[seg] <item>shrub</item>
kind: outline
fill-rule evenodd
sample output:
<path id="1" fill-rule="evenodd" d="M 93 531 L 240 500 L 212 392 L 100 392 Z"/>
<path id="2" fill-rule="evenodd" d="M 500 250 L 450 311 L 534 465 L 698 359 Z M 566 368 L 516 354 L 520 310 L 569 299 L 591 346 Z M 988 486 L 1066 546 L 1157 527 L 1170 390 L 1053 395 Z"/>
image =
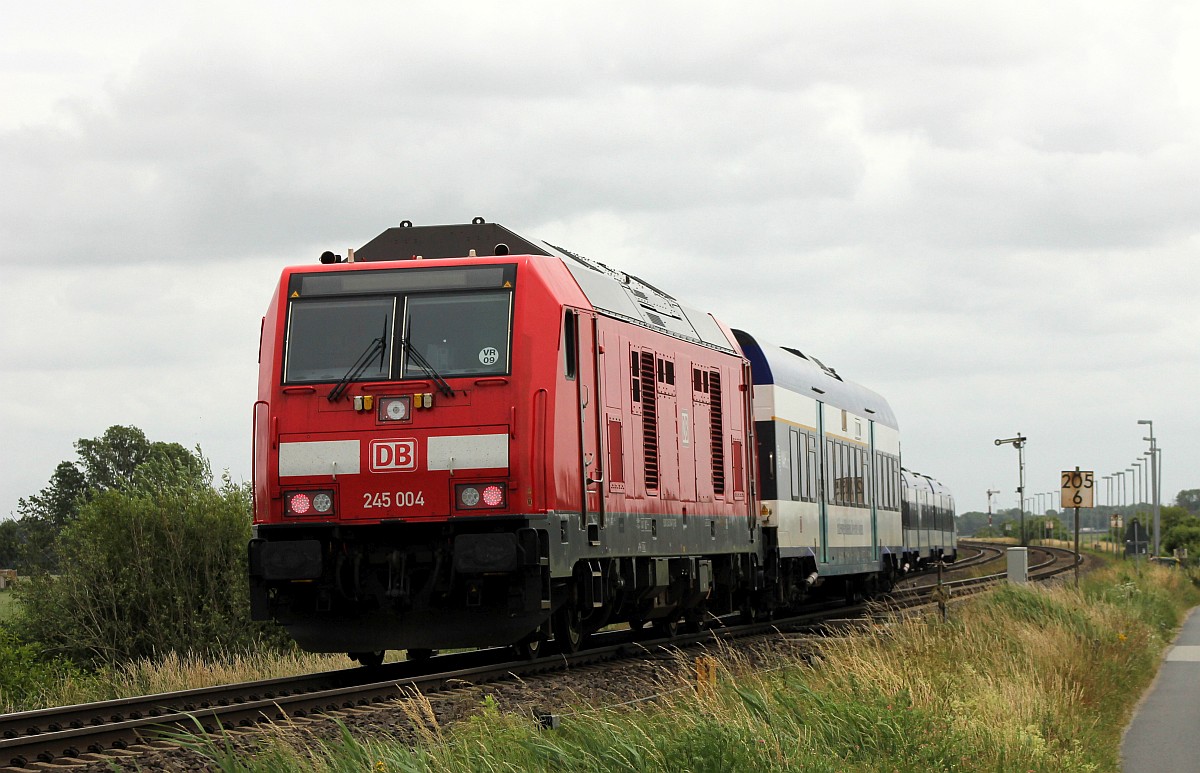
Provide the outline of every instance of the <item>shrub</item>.
<path id="1" fill-rule="evenodd" d="M 85 663 L 109 663 L 170 652 L 207 654 L 255 647 L 270 630 L 249 621 L 245 550 L 250 534 L 250 500 L 247 488 L 226 483 L 219 491 L 207 485 L 176 485 L 161 480 L 129 491 L 105 490 L 81 508 L 77 519 L 65 527 L 56 544 L 61 561 L 60 575 L 35 575 L 19 589 L 22 611 L 18 621 L 23 638 L 41 643 L 47 650 Z"/>
<path id="2" fill-rule="evenodd" d="M 48 660 L 40 657 L 35 646 L 22 642 L 6 628 L 0 626 L 0 713 L 5 713 L 23 705 L 27 701 L 43 693 L 46 687 L 68 680 L 80 681 L 84 678 L 79 668 L 64 658 L 52 658 Z"/>

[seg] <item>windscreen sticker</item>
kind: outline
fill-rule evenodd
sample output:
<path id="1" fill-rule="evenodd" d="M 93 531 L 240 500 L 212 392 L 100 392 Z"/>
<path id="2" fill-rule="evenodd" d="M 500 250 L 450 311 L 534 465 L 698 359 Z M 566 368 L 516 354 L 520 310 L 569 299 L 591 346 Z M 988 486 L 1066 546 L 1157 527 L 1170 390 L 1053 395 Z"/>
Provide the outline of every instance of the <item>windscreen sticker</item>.
<path id="1" fill-rule="evenodd" d="M 499 358 L 499 351 L 494 347 L 486 347 L 481 349 L 478 356 L 479 361 L 484 365 L 495 365 Z"/>

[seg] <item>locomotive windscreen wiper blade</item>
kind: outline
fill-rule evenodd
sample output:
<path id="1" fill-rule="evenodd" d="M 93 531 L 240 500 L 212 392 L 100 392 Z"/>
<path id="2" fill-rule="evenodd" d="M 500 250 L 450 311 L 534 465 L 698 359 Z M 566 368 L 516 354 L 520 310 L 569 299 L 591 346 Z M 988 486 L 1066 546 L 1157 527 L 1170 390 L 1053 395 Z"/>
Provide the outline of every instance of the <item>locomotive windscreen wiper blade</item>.
<path id="1" fill-rule="evenodd" d="M 385 318 L 385 335 L 372 339 L 368 347 L 358 358 L 343 377 L 336 384 L 326 398 L 331 402 L 335 402 L 341 397 L 350 383 L 358 378 L 367 368 L 377 352 L 380 358 L 380 371 L 383 367 L 384 353 L 386 349 L 385 340 L 387 323 Z"/>
<path id="2" fill-rule="evenodd" d="M 411 343 L 410 338 L 403 338 L 403 345 L 405 349 L 422 370 L 434 381 L 438 388 L 440 393 L 448 397 L 454 397 L 454 391 L 445 380 L 421 354 Z"/>

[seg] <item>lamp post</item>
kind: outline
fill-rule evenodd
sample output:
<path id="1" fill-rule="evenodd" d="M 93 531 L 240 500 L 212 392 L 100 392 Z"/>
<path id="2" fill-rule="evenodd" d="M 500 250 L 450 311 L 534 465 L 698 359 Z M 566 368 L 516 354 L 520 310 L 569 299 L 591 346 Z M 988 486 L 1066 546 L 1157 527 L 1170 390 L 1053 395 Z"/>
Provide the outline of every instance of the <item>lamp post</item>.
<path id="1" fill-rule="evenodd" d="M 1143 460 L 1140 457 L 1131 463 L 1135 472 L 1134 478 L 1133 497 L 1134 512 L 1137 513 L 1139 504 L 1144 501 L 1144 496 L 1142 492 L 1144 487 L 1144 469 L 1142 465 Z"/>
<path id="2" fill-rule="evenodd" d="M 1154 555 L 1159 555 L 1160 547 L 1160 482 L 1158 464 L 1158 450 L 1154 433 L 1152 420 L 1138 420 L 1138 425 L 1149 425 L 1149 436 L 1143 439 L 1151 443 L 1147 454 L 1150 458 L 1151 472 L 1151 492 L 1153 506 Z"/>
<path id="3" fill-rule="evenodd" d="M 1027 541 L 1024 523 L 1024 461 L 1023 448 L 1028 439 L 1019 433 L 1016 437 L 1005 439 L 998 439 L 994 441 L 996 446 L 1011 444 L 1018 450 L 1019 468 L 1019 485 L 1017 490 L 1020 507 L 1020 546 L 1027 546 Z"/>
<path id="4" fill-rule="evenodd" d="M 1119 477 L 1118 484 L 1118 515 L 1123 519 L 1124 515 L 1124 511 L 1126 487 L 1126 471 L 1123 470 L 1113 474 Z M 1120 543 L 1120 533 L 1118 529 L 1117 540 Z"/>
<path id="5" fill-rule="evenodd" d="M 1130 477 L 1130 484 L 1126 491 L 1126 507 L 1129 507 L 1133 500 L 1136 489 L 1133 484 L 1136 479 L 1134 474 L 1135 470 L 1132 468 L 1125 468 Z M 1136 516 L 1136 507 L 1133 507 L 1131 519 Z"/>
<path id="6" fill-rule="evenodd" d="M 1112 506 L 1112 487 L 1113 483 L 1111 474 L 1106 476 L 1102 476 L 1102 479 L 1105 483 L 1105 504 L 1107 508 L 1111 510 Z"/>
<path id="7" fill-rule="evenodd" d="M 1161 446 L 1155 443 L 1155 468 L 1156 478 L 1155 501 L 1155 518 L 1156 530 L 1160 527 L 1159 514 L 1162 501 L 1162 494 L 1161 490 L 1162 480 L 1162 456 L 1163 450 Z"/>

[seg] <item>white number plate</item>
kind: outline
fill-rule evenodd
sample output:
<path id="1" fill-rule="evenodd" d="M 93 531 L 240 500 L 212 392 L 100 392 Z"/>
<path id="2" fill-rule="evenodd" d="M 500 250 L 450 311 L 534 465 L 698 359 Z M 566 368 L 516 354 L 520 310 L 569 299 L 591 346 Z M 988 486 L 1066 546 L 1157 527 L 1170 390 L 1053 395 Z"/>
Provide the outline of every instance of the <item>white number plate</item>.
<path id="1" fill-rule="evenodd" d="M 395 492 L 364 492 L 363 509 L 424 506 L 425 502 L 422 491 L 397 491 Z"/>

